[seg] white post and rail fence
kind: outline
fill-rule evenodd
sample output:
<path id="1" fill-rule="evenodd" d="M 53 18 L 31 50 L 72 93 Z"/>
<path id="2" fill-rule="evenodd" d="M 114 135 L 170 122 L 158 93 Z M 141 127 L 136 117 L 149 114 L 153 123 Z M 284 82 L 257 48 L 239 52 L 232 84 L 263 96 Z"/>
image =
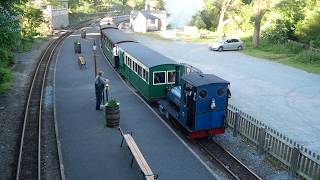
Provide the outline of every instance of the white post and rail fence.
<path id="1" fill-rule="evenodd" d="M 234 137 L 238 135 L 247 140 L 251 143 L 256 146 L 259 155 L 264 155 L 278 165 L 282 167 L 287 168 L 294 179 L 309 179 L 320 180 L 320 155 L 315 153 L 299 144 L 294 141 L 286 136 L 282 134 L 258 120 L 247 114 L 242 112 L 237 108 L 232 105 L 228 105 L 227 120 L 228 127 L 232 128 Z"/>

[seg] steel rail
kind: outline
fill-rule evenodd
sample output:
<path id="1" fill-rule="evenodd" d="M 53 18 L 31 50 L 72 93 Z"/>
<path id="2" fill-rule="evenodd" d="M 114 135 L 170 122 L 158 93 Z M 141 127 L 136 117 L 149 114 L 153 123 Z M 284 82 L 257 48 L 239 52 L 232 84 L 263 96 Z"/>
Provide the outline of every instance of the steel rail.
<path id="1" fill-rule="evenodd" d="M 221 154 L 216 154 L 211 151 L 208 147 L 201 142 L 201 140 L 196 140 L 195 142 L 210 158 L 214 160 L 229 174 L 235 179 L 239 180 L 243 179 L 258 180 L 262 180 L 260 177 L 251 170 L 237 158 L 227 150 L 220 145 L 219 143 L 214 140 L 209 141 L 215 146 L 215 151 L 220 151 Z M 222 159 L 224 158 L 225 160 Z"/>
<path id="2" fill-rule="evenodd" d="M 35 71 L 28 95 L 28 100 L 27 100 L 22 132 L 20 146 L 18 162 L 16 177 L 16 180 L 21 179 L 36 179 L 34 178 L 40 179 L 41 175 L 41 119 L 42 103 L 43 91 L 45 83 L 47 70 L 49 64 L 51 60 L 53 54 L 56 48 L 62 41 L 65 38 L 73 32 L 70 31 L 65 33 L 55 40 L 50 43 L 42 54 Z M 34 133 L 35 130 L 38 133 Z M 37 148 L 34 146 L 38 145 Z"/>

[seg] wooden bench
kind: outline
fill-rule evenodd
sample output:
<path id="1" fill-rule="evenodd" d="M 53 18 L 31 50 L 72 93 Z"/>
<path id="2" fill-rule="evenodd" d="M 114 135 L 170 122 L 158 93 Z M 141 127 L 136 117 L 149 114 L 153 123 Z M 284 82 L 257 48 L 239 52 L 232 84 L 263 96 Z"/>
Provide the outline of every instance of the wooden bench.
<path id="1" fill-rule="evenodd" d="M 131 134 L 124 134 L 121 129 L 120 127 L 119 129 L 120 131 L 123 138 L 122 137 L 121 148 L 123 145 L 124 140 L 128 146 L 128 148 L 130 151 L 132 155 L 131 163 L 130 165 L 132 168 L 133 162 L 134 158 L 135 159 L 140 168 L 141 172 L 146 180 L 156 180 L 158 177 L 158 175 L 153 173 L 150 167 L 146 161 L 138 147 L 133 138 Z"/>

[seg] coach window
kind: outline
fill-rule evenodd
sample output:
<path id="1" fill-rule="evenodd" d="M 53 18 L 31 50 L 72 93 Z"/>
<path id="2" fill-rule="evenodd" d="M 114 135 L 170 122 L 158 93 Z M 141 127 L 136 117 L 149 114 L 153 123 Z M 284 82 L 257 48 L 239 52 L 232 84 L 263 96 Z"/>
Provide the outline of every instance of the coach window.
<path id="1" fill-rule="evenodd" d="M 167 72 L 168 82 L 166 83 L 171 84 L 175 83 L 175 79 L 176 73 L 175 71 L 169 71 Z"/>
<path id="2" fill-rule="evenodd" d="M 149 73 L 150 72 L 146 71 L 146 80 L 149 84 Z"/>
<path id="3" fill-rule="evenodd" d="M 131 70 L 132 68 L 132 61 L 130 57 L 129 59 L 129 64 Z"/>
<path id="4" fill-rule="evenodd" d="M 134 62 L 134 70 L 137 74 L 138 68 L 138 66 L 136 62 Z"/>
<path id="5" fill-rule="evenodd" d="M 138 66 L 138 74 L 141 78 L 142 76 L 142 68 L 139 64 Z"/>
<path id="6" fill-rule="evenodd" d="M 143 67 L 142 72 L 142 77 L 145 81 L 146 79 L 146 71 Z"/>
<path id="7" fill-rule="evenodd" d="M 153 77 L 153 84 L 156 85 L 161 84 L 165 84 L 166 80 L 165 81 L 166 72 L 154 72 Z"/>

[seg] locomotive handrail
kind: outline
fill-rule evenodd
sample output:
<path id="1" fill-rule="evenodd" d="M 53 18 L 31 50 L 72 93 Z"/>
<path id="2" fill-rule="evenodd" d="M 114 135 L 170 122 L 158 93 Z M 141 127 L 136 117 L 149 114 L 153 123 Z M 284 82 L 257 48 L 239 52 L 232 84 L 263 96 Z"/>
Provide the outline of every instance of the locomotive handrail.
<path id="1" fill-rule="evenodd" d="M 185 70 L 186 72 L 184 73 L 188 74 L 192 72 L 198 73 L 199 74 L 203 74 L 203 72 L 199 69 L 187 63 L 178 63 L 182 66 L 184 66 L 184 67 L 189 69 L 189 72 L 186 68 Z"/>

